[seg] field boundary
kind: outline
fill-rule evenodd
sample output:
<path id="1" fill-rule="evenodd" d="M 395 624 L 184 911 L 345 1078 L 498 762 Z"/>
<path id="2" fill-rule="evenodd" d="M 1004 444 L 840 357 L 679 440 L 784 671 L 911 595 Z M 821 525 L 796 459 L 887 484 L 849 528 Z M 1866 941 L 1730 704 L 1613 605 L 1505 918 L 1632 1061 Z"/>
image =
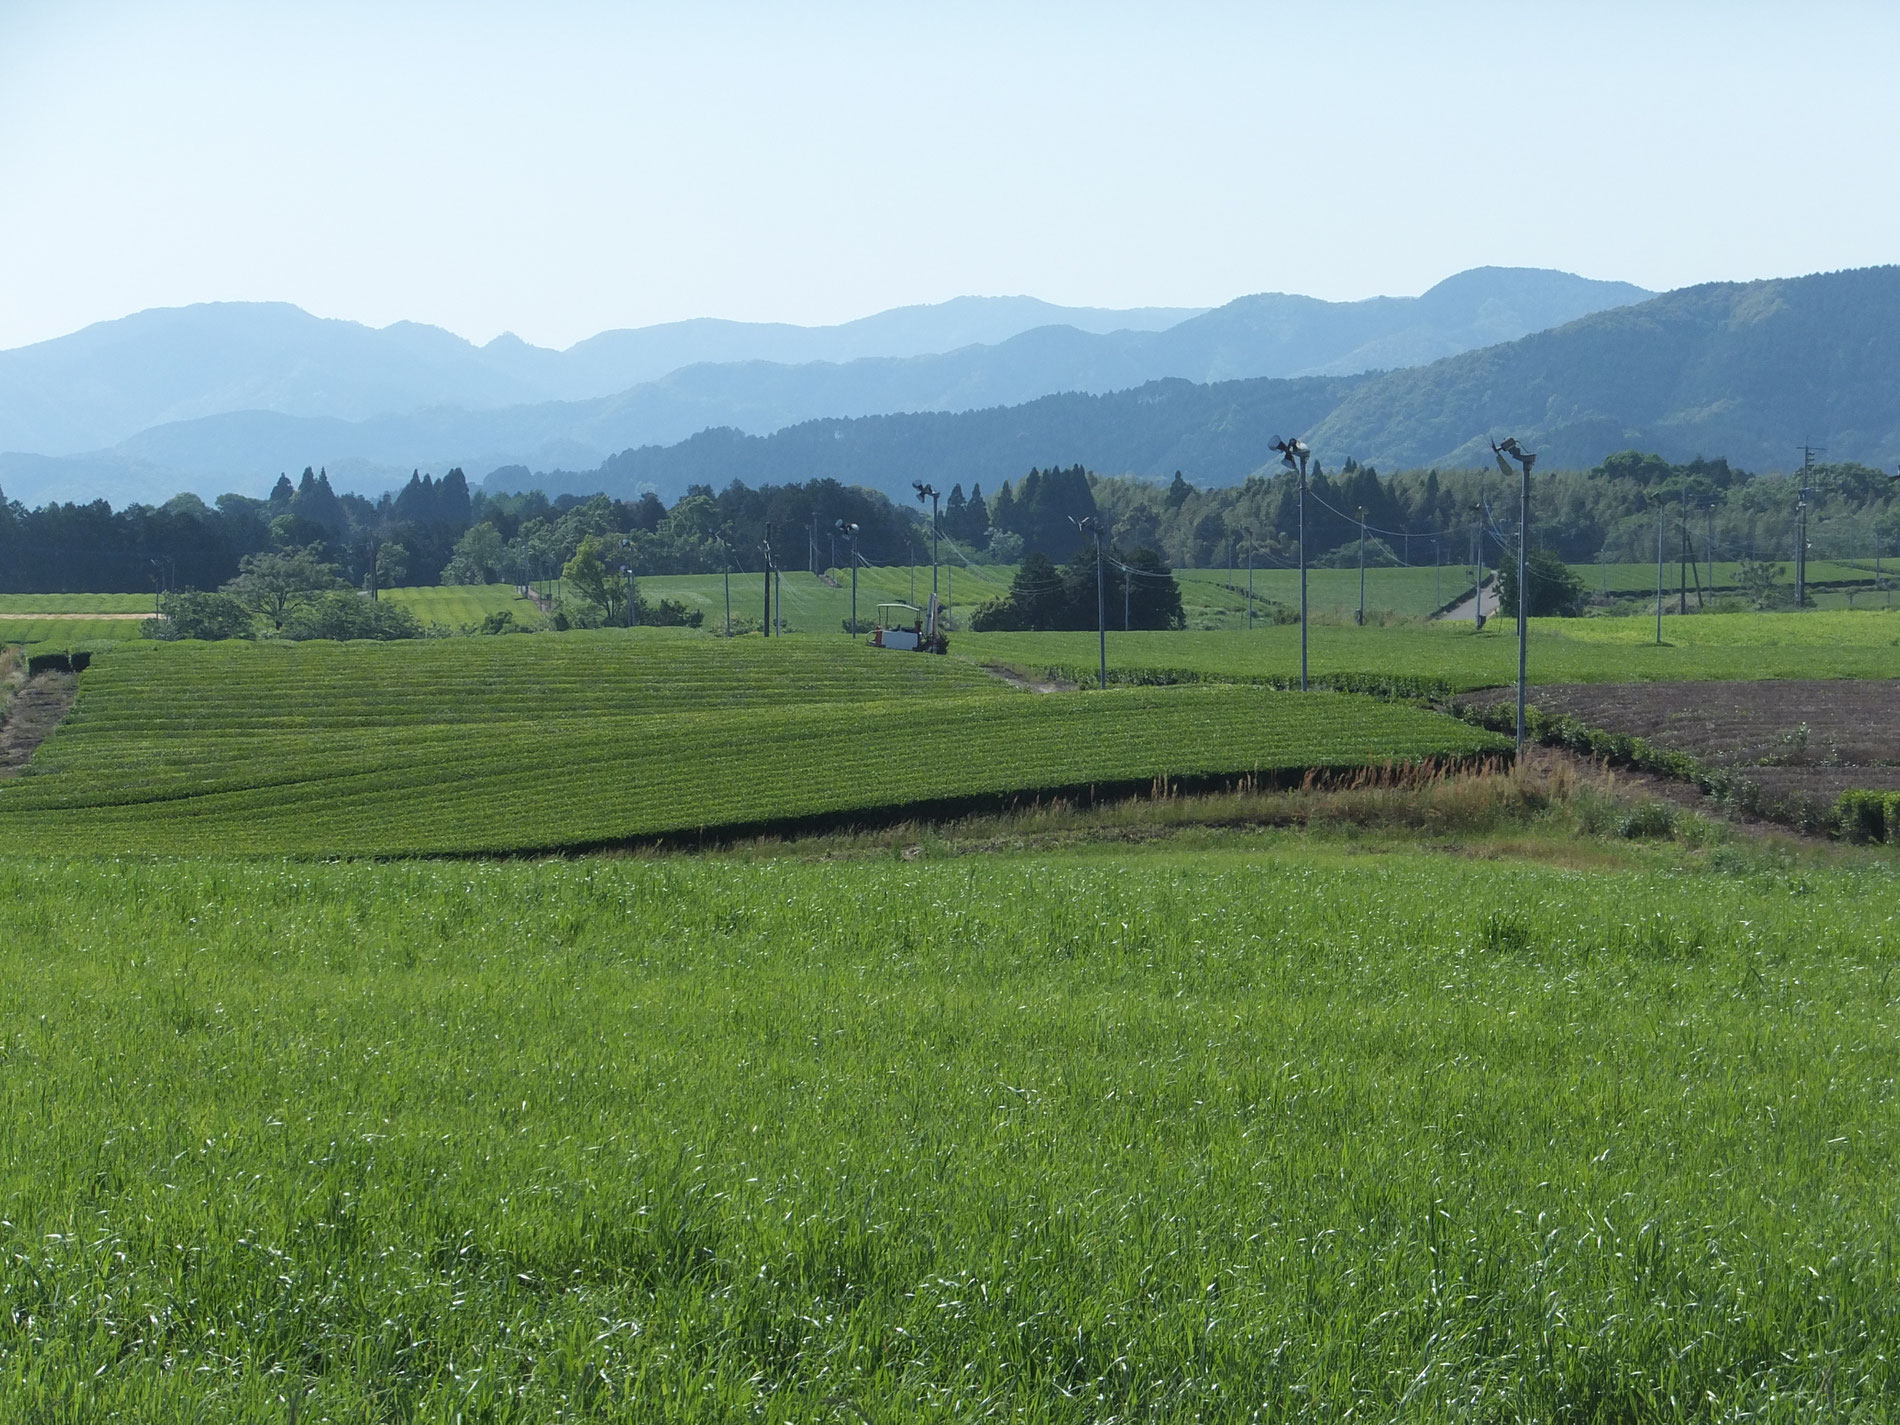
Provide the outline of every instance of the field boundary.
<path id="1" fill-rule="evenodd" d="M 648 850 L 700 851 L 721 849 L 746 841 L 803 838 L 840 832 L 879 830 L 909 823 L 940 824 L 975 817 L 1033 811 L 1058 803 L 1074 807 L 1095 807 L 1142 800 L 1241 792 L 1339 789 L 1348 786 L 1395 786 L 1470 773 L 1497 773 L 1508 769 L 1516 758 L 1507 750 L 1383 762 L 1105 780 L 887 803 L 859 808 L 507 850 L 437 851 L 361 855 L 324 853 L 321 859 L 385 861 L 554 859 Z"/>
<path id="2" fill-rule="evenodd" d="M 1526 734 L 1545 747 L 1558 748 L 1594 758 L 1610 766 L 1641 772 L 1689 785 L 1727 813 L 1773 823 L 1807 835 L 1837 839 L 1845 834 L 1842 806 L 1805 796 L 1773 797 L 1761 783 L 1743 773 L 1707 763 L 1687 753 L 1659 747 L 1643 737 L 1598 728 L 1577 717 L 1526 706 Z M 1503 702 L 1481 704 L 1461 699 L 1453 704 L 1454 714 L 1475 725 L 1495 732 L 1514 729 L 1515 707 Z"/>

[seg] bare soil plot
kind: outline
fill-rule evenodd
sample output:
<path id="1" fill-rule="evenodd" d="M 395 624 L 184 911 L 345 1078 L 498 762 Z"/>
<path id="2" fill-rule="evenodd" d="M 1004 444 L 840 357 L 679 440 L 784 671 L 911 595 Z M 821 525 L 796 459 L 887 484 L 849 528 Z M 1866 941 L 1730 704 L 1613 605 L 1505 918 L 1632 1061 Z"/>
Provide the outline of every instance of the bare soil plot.
<path id="1" fill-rule="evenodd" d="M 14 776 L 25 766 L 38 746 L 58 725 L 70 708 L 75 698 L 77 679 L 71 672 L 46 672 L 34 677 L 21 688 L 0 720 L 0 778 Z"/>
<path id="2" fill-rule="evenodd" d="M 1543 711 L 1569 715 L 1594 728 L 1640 737 L 1658 747 L 1686 753 L 1704 764 L 1742 773 L 1762 788 L 1764 805 L 1814 802 L 1830 806 L 1843 791 L 1859 788 L 1900 790 L 1900 680 L 1833 680 L 1551 685 L 1530 689 L 1530 703 Z M 1514 695 L 1509 688 L 1472 695 L 1472 703 L 1508 702 Z"/>

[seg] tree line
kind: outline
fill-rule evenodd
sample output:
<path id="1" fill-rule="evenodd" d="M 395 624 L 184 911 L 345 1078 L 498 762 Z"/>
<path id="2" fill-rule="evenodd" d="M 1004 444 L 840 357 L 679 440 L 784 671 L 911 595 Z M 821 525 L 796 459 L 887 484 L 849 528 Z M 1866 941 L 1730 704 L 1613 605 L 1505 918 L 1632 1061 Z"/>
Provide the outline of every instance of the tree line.
<path id="1" fill-rule="evenodd" d="M 0 497 L 0 592 L 123 592 L 223 588 L 252 556 L 309 551 L 346 586 L 363 591 L 409 584 L 515 582 L 554 578 L 590 539 L 603 566 L 637 575 L 761 570 L 768 555 L 779 569 L 846 569 L 851 555 L 836 523 L 856 524 L 858 555 L 871 564 L 927 563 L 934 543 L 925 508 L 830 479 L 758 487 L 693 485 L 671 507 L 650 492 L 633 499 L 473 492 L 460 469 L 436 479 L 422 474 L 375 500 L 334 490 L 325 471 L 306 469 L 298 481 L 281 476 L 267 497 L 181 495 L 160 506 L 52 503 L 33 510 Z M 1586 471 L 1556 471 L 1535 476 L 1531 545 L 1570 562 L 1653 560 L 1660 526 L 1666 559 L 1714 557 L 1765 564 L 1793 559 L 1797 504 L 1805 504 L 1810 557 L 1868 559 L 1900 555 L 1900 519 L 1892 479 L 1864 464 L 1822 464 L 1796 474 L 1750 475 L 1717 458 L 1676 462 L 1631 450 Z M 1036 554 L 1061 567 L 1086 544 L 1081 525 L 1092 520 L 1128 564 L 1142 550 L 1173 568 L 1294 562 L 1299 546 L 1299 491 L 1291 474 L 1268 466 L 1236 485 L 1203 489 L 1179 471 L 1169 483 L 1097 474 L 1075 464 L 1035 469 L 991 489 L 954 483 L 943 502 L 937 543 L 943 559 L 1015 565 Z M 1315 565 L 1357 563 L 1363 534 L 1367 563 L 1468 566 L 1480 549 L 1489 567 L 1515 539 L 1517 487 L 1494 470 L 1409 470 L 1387 475 L 1347 458 L 1336 469 L 1316 460 L 1307 489 L 1306 550 Z"/>

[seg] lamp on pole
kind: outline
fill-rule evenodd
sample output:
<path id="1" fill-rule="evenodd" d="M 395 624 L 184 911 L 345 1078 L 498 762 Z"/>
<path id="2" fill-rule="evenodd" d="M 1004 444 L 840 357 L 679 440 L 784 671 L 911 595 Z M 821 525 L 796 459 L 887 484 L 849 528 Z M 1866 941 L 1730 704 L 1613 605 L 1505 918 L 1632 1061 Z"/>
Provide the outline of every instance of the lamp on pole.
<path id="1" fill-rule="evenodd" d="M 771 537 L 775 526 L 769 520 L 765 525 L 762 545 L 764 569 L 763 578 L 764 601 L 763 610 L 762 636 L 771 637 L 772 605 L 772 575 L 773 563 L 771 545 Z"/>
<path id="2" fill-rule="evenodd" d="M 1250 632 L 1254 626 L 1254 583 L 1253 579 L 1254 565 L 1254 534 L 1250 529 L 1249 535 L 1247 598 L 1248 628 Z"/>
<path id="3" fill-rule="evenodd" d="M 1528 604 L 1527 553 L 1528 549 L 1530 478 L 1537 455 L 1522 449 L 1514 438 L 1508 436 L 1504 441 L 1491 443 L 1499 467 L 1508 478 L 1511 473 L 1510 462 L 1515 461 L 1520 467 L 1520 508 L 1517 573 L 1518 615 L 1518 661 L 1516 709 L 1516 753 L 1521 760 L 1525 740 Z"/>
<path id="4" fill-rule="evenodd" d="M 1366 508 L 1362 506 L 1358 508 L 1359 536 L 1359 605 L 1355 622 L 1362 627 L 1365 621 L 1365 592 L 1366 516 Z"/>
<path id="5" fill-rule="evenodd" d="M 857 633 L 858 547 L 859 524 L 839 519 L 834 524 L 834 532 L 846 534 L 849 544 L 851 563 L 851 633 L 855 637 Z"/>
<path id="6" fill-rule="evenodd" d="M 1306 523 L 1307 470 L 1311 454 L 1310 447 L 1297 438 L 1276 441 L 1269 447 L 1281 453 L 1283 465 L 1298 476 L 1299 542 L 1299 568 L 1301 663 L 1300 686 L 1302 691 L 1308 690 L 1308 609 Z"/>
<path id="7" fill-rule="evenodd" d="M 732 635 L 731 591 L 730 584 L 731 562 L 731 548 L 727 534 L 722 532 L 717 538 L 722 550 L 722 565 L 725 607 L 725 636 L 729 639 Z"/>
<path id="8" fill-rule="evenodd" d="M 1085 538 L 1092 533 L 1096 544 L 1098 585 L 1099 688 L 1105 691 L 1107 685 L 1106 662 L 1106 615 L 1104 557 L 1100 522 L 1092 516 L 1079 519 L 1070 515 L 1069 520 Z"/>
<path id="9" fill-rule="evenodd" d="M 931 546 L 933 563 L 932 594 L 936 595 L 938 591 L 938 506 L 939 492 L 932 486 L 922 481 L 912 481 L 913 487 L 920 502 L 929 501 L 932 512 L 931 528 L 932 538 Z"/>

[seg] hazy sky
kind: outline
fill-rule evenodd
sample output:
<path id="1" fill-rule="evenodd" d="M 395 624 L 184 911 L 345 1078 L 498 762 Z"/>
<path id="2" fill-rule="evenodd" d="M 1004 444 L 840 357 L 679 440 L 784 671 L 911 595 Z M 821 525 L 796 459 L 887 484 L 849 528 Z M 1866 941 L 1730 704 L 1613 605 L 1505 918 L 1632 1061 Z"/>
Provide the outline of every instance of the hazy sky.
<path id="1" fill-rule="evenodd" d="M 1891 262 L 1900 252 L 1893 143 L 1900 132 L 1900 6 L 1864 4 L 1251 4 L 588 4 L 101 3 L 0 0 L 0 348 L 143 308 L 215 299 L 276 299 L 377 325 L 414 318 L 484 341 L 504 330 L 559 346 L 599 330 L 702 315 L 818 323 L 965 293 L 1030 293 L 1063 303 L 1204 305 L 1275 288 L 1337 299 L 1413 292 L 1479 263 L 1554 266 L 1659 287 Z"/>

